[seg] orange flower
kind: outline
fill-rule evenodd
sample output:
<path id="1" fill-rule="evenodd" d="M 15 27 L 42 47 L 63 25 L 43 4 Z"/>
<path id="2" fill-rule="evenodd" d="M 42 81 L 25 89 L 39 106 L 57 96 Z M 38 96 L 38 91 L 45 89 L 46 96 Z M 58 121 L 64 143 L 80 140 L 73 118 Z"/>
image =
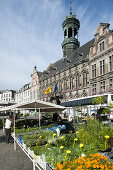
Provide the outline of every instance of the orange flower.
<path id="1" fill-rule="evenodd" d="M 58 163 L 57 162 L 57 167 L 61 170 L 62 170 L 63 166 L 62 164 Z"/>
<path id="2" fill-rule="evenodd" d="M 90 166 L 90 164 L 86 165 L 86 168 L 89 168 Z"/>
<path id="3" fill-rule="evenodd" d="M 93 168 L 96 168 L 97 167 L 95 163 L 93 166 Z"/>
<path id="4" fill-rule="evenodd" d="M 100 168 L 103 169 L 104 169 L 104 165 L 100 165 Z"/>
<path id="5" fill-rule="evenodd" d="M 87 170 L 91 168 L 92 169 L 99 169 L 103 170 L 102 169 L 104 170 L 113 169 L 113 163 L 110 163 L 105 156 L 100 155 L 102 154 L 97 153 L 95 154 L 90 154 L 89 156 L 81 157 L 72 162 L 73 161 L 68 161 L 63 163 L 63 165 L 59 163 L 58 162 L 56 169 L 54 170 L 72 170 L 70 169 L 83 170 L 81 169 Z"/>

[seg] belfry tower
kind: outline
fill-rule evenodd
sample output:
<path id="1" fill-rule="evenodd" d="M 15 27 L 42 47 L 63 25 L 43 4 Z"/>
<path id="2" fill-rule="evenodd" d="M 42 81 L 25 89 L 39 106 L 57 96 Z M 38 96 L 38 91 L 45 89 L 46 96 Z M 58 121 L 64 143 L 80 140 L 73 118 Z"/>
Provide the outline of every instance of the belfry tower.
<path id="1" fill-rule="evenodd" d="M 68 59 L 73 56 L 74 51 L 79 47 L 78 35 L 78 31 L 80 27 L 80 23 L 78 19 L 76 19 L 76 15 L 72 15 L 71 2 L 70 5 L 70 15 L 68 16 L 66 16 L 66 18 L 62 24 L 64 35 L 64 39 L 62 44 L 63 54 L 63 58 L 68 58 Z"/>

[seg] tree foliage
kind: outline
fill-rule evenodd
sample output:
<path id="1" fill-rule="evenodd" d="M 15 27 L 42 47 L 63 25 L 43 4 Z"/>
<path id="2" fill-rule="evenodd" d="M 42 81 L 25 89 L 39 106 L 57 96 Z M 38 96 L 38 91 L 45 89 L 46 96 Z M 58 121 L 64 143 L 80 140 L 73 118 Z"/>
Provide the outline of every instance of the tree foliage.
<path id="1" fill-rule="evenodd" d="M 105 97 L 103 96 L 99 96 L 92 99 L 92 104 L 94 105 L 101 104 L 105 103 Z"/>

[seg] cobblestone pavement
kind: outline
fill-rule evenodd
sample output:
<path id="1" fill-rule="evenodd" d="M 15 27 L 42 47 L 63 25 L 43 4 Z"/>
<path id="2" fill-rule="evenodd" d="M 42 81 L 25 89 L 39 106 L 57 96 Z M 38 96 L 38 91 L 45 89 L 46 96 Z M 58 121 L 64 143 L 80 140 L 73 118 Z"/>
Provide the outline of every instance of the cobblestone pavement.
<path id="1" fill-rule="evenodd" d="M 32 162 L 22 150 L 17 144 L 16 147 L 17 145 L 17 149 L 18 150 L 14 151 L 14 146 L 13 142 L 12 144 L 6 144 L 5 141 L 5 133 L 3 133 L 3 130 L 0 130 L 0 170 L 33 170 L 33 167 Z M 37 170 L 37 168 L 35 169 Z"/>

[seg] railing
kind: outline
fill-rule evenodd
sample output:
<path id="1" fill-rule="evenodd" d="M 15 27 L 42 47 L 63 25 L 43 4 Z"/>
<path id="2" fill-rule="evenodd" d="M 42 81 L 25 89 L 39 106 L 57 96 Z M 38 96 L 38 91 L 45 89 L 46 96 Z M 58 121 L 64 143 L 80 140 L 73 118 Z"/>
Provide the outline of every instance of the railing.
<path id="1" fill-rule="evenodd" d="M 55 169 L 51 167 L 48 163 L 47 161 L 46 163 L 45 159 L 44 161 L 41 156 L 39 156 L 35 155 L 33 151 L 31 151 L 29 147 L 25 146 L 27 145 L 23 143 L 25 142 L 19 141 L 19 140 L 16 136 L 15 139 L 16 142 L 19 146 L 30 159 L 33 163 L 33 170 L 36 170 L 36 166 L 39 170 L 53 170 Z M 13 139 L 14 138 L 14 134 L 12 134 Z"/>

